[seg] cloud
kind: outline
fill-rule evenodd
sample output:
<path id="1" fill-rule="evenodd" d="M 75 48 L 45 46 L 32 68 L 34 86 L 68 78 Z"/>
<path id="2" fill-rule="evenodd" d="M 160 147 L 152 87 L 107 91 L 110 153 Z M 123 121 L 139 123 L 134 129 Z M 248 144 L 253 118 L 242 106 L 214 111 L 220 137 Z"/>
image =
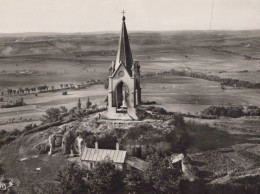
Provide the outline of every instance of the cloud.
<path id="1" fill-rule="evenodd" d="M 209 30 L 212 1 L 210 0 L 124 0 L 1 0 L 2 2 L 0 8 L 0 33 L 17 32 L 76 32 L 111 31 L 119 31 L 121 23 L 122 10 L 126 10 L 127 25 L 130 31 L 155 30 Z M 260 29 L 260 8 L 259 4 L 260 0 L 215 0 L 212 24 L 212 29 L 230 29 L 234 30 L 255 29 Z"/>

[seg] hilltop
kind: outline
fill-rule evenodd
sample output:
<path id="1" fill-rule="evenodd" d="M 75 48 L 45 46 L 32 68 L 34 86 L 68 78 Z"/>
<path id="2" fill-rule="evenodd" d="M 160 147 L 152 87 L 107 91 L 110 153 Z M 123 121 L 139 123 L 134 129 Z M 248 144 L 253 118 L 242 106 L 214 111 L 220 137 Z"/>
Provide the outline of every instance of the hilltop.
<path id="1" fill-rule="evenodd" d="M 231 181 L 239 185 L 232 187 L 234 190 L 241 189 L 241 183 L 250 179 L 258 180 L 260 172 L 259 167 L 259 147 L 258 143 L 259 135 L 259 128 L 257 124 L 249 129 L 245 124 L 248 123 L 259 122 L 258 118 L 248 118 L 230 119 L 228 124 L 226 119 L 208 120 L 203 120 L 186 117 L 184 122 L 181 115 L 176 113 L 171 113 L 159 108 L 147 108 L 152 110 L 153 115 L 150 114 L 151 111 L 143 112 L 143 120 L 134 122 L 110 121 L 103 118 L 99 119 L 98 113 L 85 111 L 84 108 L 81 112 L 75 111 L 65 115 L 61 121 L 28 128 L 15 138 L 0 148 L 1 164 L 2 172 L 6 178 L 13 179 L 20 186 L 12 188 L 16 191 L 24 193 L 39 192 L 43 192 L 47 185 L 51 186 L 56 182 L 54 180 L 61 166 L 68 162 L 69 155 L 65 153 L 64 147 L 57 147 L 52 156 L 46 155 L 49 150 L 49 143 L 48 139 L 50 135 L 55 134 L 66 136 L 71 133 L 74 136 L 81 134 L 87 146 L 94 147 L 94 141 L 98 141 L 101 149 L 114 149 L 115 142 L 120 142 L 121 149 L 125 149 L 127 144 L 150 144 L 154 151 L 159 149 L 166 153 L 186 152 L 187 156 L 192 160 L 188 163 L 198 170 L 197 176 L 202 180 L 205 181 L 207 190 L 228 188 Z M 248 188 L 253 189 L 254 185 L 248 183 Z M 101 109 L 102 116 L 104 114 Z"/>

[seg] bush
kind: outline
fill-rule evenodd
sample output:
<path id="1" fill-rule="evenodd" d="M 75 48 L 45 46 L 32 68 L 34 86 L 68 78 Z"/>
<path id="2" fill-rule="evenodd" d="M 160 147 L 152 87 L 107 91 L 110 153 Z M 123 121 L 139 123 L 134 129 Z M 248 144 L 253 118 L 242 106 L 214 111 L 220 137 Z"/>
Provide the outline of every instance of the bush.
<path id="1" fill-rule="evenodd" d="M 16 132 L 16 130 L 12 132 L 8 132 L 4 130 L 0 131 L 0 147 L 3 145 L 7 144 L 15 140 L 20 133 L 21 132 L 17 130 Z"/>
<path id="2" fill-rule="evenodd" d="M 43 122 L 48 122 L 46 123 L 58 121 L 61 119 L 61 110 L 57 108 L 50 108 L 46 110 L 45 115 L 43 115 Z"/>
<path id="3" fill-rule="evenodd" d="M 11 104 L 9 103 L 1 105 L 1 108 L 11 108 L 20 106 L 24 106 L 26 104 L 22 101 L 21 103 L 20 101 L 14 104 Z"/>
<path id="4" fill-rule="evenodd" d="M 121 139 L 122 143 L 125 143 L 129 141 L 131 142 L 136 141 L 140 143 L 150 142 L 151 143 L 156 143 L 164 140 L 165 135 L 159 130 L 152 127 L 151 125 L 147 124 L 137 126 L 133 127 L 125 131 L 118 130 L 116 131 L 117 135 L 117 138 Z"/>
<path id="5" fill-rule="evenodd" d="M 25 132 L 24 131 L 24 135 L 29 134 L 36 132 L 39 132 L 47 129 L 54 126 L 58 126 L 62 124 L 60 121 L 56 121 L 58 122 L 49 123 L 42 125 L 39 126 L 35 128 Z"/>
<path id="6" fill-rule="evenodd" d="M 8 136 L 4 139 L 4 143 L 7 144 L 15 140 L 17 138 L 14 136 Z"/>
<path id="7" fill-rule="evenodd" d="M 68 111 L 68 110 L 65 106 L 61 106 L 60 109 L 62 114 L 66 114 Z"/>
<path id="8" fill-rule="evenodd" d="M 50 146 L 44 143 L 45 144 L 41 144 L 36 147 L 36 149 L 39 155 L 40 154 L 47 154 L 50 149 Z"/>
<path id="9" fill-rule="evenodd" d="M 11 130 L 10 135 L 15 136 L 17 136 L 21 134 L 21 131 L 17 129 L 16 129 L 12 131 Z"/>
<path id="10" fill-rule="evenodd" d="M 146 161 L 147 163 L 146 167 L 143 173 L 144 174 L 144 178 L 146 182 L 150 183 L 155 190 L 156 192 L 154 193 L 179 193 L 179 186 L 182 174 L 181 168 L 173 164 L 170 157 L 167 157 L 167 156 L 160 153 L 156 153 L 147 157 Z"/>
<path id="11" fill-rule="evenodd" d="M 260 108 L 256 106 L 248 106 L 248 108 L 246 112 L 246 115 L 249 116 L 260 116 Z"/>
<path id="12" fill-rule="evenodd" d="M 27 132 L 35 128 L 36 126 L 37 128 L 37 125 L 32 123 L 27 125 L 26 125 L 24 129 L 24 132 Z"/>
<path id="13" fill-rule="evenodd" d="M 8 134 L 9 133 L 5 130 L 1 130 L 0 133 L 0 138 L 4 137 L 7 133 Z"/>
<path id="14" fill-rule="evenodd" d="M 107 134 L 106 135 L 99 137 L 98 140 L 99 148 L 102 149 L 115 149 L 115 146 L 117 142 L 117 138 L 114 136 Z"/>
<path id="15" fill-rule="evenodd" d="M 240 117 L 245 116 L 245 113 L 243 111 L 243 107 L 237 106 L 211 106 L 202 111 L 202 115 L 208 116 L 206 115 L 215 116 L 222 117 L 220 116 L 227 117 L 236 118 Z"/>
<path id="16" fill-rule="evenodd" d="M 171 144 L 172 151 L 181 153 L 185 153 L 187 148 L 189 148 L 191 141 L 190 137 L 187 132 L 186 130 L 186 126 L 184 125 L 184 121 L 182 115 L 178 114 L 174 119 L 170 120 L 168 124 L 169 125 L 174 125 L 167 131 L 166 136 L 166 138 L 167 142 Z"/>
<path id="17" fill-rule="evenodd" d="M 170 120 L 169 125 L 171 125 L 171 124 L 177 127 L 178 126 L 182 126 L 180 127 L 184 126 L 184 119 L 182 115 L 183 114 L 177 114 L 179 113 L 175 114 L 174 113 L 173 118 L 174 119 Z"/>
<path id="18" fill-rule="evenodd" d="M 120 171 L 116 170 L 114 165 L 111 161 L 107 159 L 96 164 L 92 171 L 89 172 L 88 180 L 87 182 L 88 188 L 90 188 L 91 193 L 122 193 L 123 186 L 122 175 Z"/>
<path id="19" fill-rule="evenodd" d="M 148 107 L 147 108 L 148 111 L 152 111 L 154 113 L 165 115 L 169 113 L 164 109 L 165 108 L 159 107 L 150 106 Z"/>
<path id="20" fill-rule="evenodd" d="M 0 174 L 1 176 L 4 172 L 2 165 L 1 163 L 0 165 Z"/>
<path id="21" fill-rule="evenodd" d="M 145 101 L 147 102 L 142 102 L 143 105 L 152 105 L 156 104 L 156 101 Z"/>
<path id="22" fill-rule="evenodd" d="M 125 175 L 127 176 L 124 179 L 125 187 L 129 194 L 130 193 L 146 193 L 145 190 L 148 187 L 145 184 L 144 179 L 141 173 L 138 172 L 140 171 L 134 172 L 136 171 L 130 171 L 130 173 Z"/>
<path id="23" fill-rule="evenodd" d="M 56 181 L 59 183 L 58 186 L 60 193 L 67 194 L 73 194 L 88 193 L 90 192 L 84 191 L 84 182 L 83 177 L 87 175 L 86 171 L 85 171 L 82 169 L 75 163 L 70 163 L 70 164 L 63 166 L 61 170 L 59 172 L 57 176 Z"/>

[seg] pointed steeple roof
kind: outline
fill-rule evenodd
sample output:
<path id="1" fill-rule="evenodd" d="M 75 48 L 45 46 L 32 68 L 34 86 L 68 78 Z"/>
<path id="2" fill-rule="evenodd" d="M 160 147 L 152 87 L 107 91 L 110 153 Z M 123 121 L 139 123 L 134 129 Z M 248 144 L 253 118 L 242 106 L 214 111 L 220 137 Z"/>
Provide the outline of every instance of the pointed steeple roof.
<path id="1" fill-rule="evenodd" d="M 120 63 L 124 63 L 123 64 L 127 69 L 130 75 L 131 75 L 131 71 L 133 59 L 132 56 L 130 45 L 128 37 L 128 35 L 125 22 L 125 16 L 123 16 L 122 21 L 122 27 L 119 42 L 119 44 L 117 56 L 115 69 L 117 69 L 120 65 Z"/>

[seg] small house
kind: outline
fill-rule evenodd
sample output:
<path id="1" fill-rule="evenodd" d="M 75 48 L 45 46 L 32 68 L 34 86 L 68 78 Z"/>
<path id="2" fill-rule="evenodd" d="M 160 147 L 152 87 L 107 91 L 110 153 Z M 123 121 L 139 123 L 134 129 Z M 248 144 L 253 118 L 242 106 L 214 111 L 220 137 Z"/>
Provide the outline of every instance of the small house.
<path id="1" fill-rule="evenodd" d="M 116 149 L 115 150 L 107 149 L 100 149 L 98 148 L 98 144 L 96 141 L 95 146 L 95 148 L 86 148 L 88 147 L 83 148 L 83 150 L 80 158 L 82 166 L 86 166 L 87 168 L 91 169 L 95 166 L 97 162 L 101 162 L 103 160 L 107 159 L 107 158 L 111 160 L 115 166 L 115 168 L 119 170 L 123 170 L 124 165 L 126 156 L 126 151 L 124 150 L 119 150 L 119 146 L 118 142 L 116 145 Z"/>

